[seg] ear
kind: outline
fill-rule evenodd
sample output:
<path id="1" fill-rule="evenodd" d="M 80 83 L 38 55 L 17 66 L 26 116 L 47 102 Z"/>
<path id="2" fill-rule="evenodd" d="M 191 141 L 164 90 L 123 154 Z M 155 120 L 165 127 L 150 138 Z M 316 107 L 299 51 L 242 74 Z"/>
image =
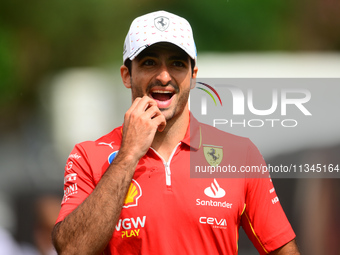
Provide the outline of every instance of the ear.
<path id="1" fill-rule="evenodd" d="M 122 65 L 120 68 L 121 77 L 124 85 L 127 88 L 131 88 L 131 84 L 130 73 L 128 69 L 125 65 Z"/>
<path id="2" fill-rule="evenodd" d="M 198 68 L 196 65 L 193 70 L 192 78 L 191 83 L 191 84 L 190 88 L 193 89 L 196 85 L 196 80 L 198 69 Z"/>

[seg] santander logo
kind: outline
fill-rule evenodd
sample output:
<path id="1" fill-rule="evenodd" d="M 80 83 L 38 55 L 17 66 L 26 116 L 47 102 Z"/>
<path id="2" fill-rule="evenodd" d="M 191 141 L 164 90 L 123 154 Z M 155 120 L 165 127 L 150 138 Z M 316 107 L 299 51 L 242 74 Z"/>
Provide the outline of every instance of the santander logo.
<path id="1" fill-rule="evenodd" d="M 224 189 L 221 188 L 216 180 L 217 179 L 214 179 L 209 188 L 208 186 L 204 191 L 205 195 L 212 198 L 220 198 L 224 197 L 226 193 Z"/>

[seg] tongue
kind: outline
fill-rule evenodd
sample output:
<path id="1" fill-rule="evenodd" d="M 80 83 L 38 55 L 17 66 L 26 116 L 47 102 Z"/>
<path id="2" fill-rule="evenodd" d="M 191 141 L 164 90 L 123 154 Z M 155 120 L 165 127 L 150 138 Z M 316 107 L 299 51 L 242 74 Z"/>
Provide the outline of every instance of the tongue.
<path id="1" fill-rule="evenodd" d="M 171 98 L 171 94 L 169 93 L 153 93 L 152 96 L 155 100 L 162 101 L 166 101 L 170 99 Z"/>

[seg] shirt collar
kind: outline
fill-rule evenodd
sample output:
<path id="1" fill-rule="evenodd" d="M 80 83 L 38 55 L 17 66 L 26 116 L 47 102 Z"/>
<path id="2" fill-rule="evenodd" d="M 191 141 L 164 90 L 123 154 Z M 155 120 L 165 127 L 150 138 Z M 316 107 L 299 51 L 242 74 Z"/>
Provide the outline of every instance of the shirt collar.
<path id="1" fill-rule="evenodd" d="M 196 150 L 197 150 L 201 147 L 202 143 L 202 139 L 201 128 L 200 124 L 197 120 L 192 114 L 190 111 L 190 114 L 189 123 L 184 139 L 181 141 L 186 144 L 192 148 Z"/>

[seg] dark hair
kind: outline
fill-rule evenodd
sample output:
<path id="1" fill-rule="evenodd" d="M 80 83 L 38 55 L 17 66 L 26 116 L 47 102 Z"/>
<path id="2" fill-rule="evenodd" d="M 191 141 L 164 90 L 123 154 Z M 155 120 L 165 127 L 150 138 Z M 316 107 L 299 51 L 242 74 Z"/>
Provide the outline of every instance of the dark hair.
<path id="1" fill-rule="evenodd" d="M 131 67 L 132 61 L 128 58 L 127 58 L 124 63 L 125 66 L 127 67 L 130 74 L 130 75 L 132 74 L 131 70 L 132 72 Z M 193 75 L 195 64 L 195 60 L 191 58 L 190 57 L 191 65 L 192 73 Z"/>
<path id="2" fill-rule="evenodd" d="M 127 58 L 124 63 L 125 66 L 127 67 L 130 74 L 131 76 L 131 65 L 132 61 L 128 58 Z"/>

